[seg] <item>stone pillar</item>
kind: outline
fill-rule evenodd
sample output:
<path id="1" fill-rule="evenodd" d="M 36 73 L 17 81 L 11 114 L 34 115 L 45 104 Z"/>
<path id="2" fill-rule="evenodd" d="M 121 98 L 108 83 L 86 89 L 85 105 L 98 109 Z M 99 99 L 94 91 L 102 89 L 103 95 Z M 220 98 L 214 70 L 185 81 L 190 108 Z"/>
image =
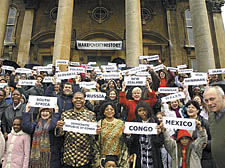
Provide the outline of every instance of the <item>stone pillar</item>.
<path id="1" fill-rule="evenodd" d="M 125 0 L 126 12 L 126 56 L 126 63 L 128 67 L 132 67 L 140 65 L 139 64 L 139 56 L 143 55 L 143 49 L 142 34 L 142 30 L 141 13 L 140 0 Z"/>
<path id="2" fill-rule="evenodd" d="M 0 23 L 0 57 L 2 57 L 4 45 L 5 32 L 6 28 L 7 20 L 8 20 L 9 4 L 10 0 L 0 0 L 0 8 L 1 6 L 0 15 L 1 16 Z"/>
<path id="3" fill-rule="evenodd" d="M 195 46 L 195 53 L 197 60 L 198 71 L 203 72 L 208 72 L 208 69 L 212 69 L 215 68 L 215 63 L 213 49 L 212 40 L 210 30 L 208 17 L 205 0 L 189 0 L 190 8 L 192 19 L 193 30 Z"/>
<path id="4" fill-rule="evenodd" d="M 54 43 L 53 60 L 53 64 L 55 64 L 55 61 L 60 59 L 63 60 L 69 60 L 70 58 L 71 42 L 72 26 L 73 8 L 74 4 L 74 0 L 59 0 L 58 11 L 56 27 L 55 39 Z M 63 68 L 64 70 L 66 69 L 64 68 Z"/>
<path id="5" fill-rule="evenodd" d="M 29 63 L 30 57 L 30 42 L 32 35 L 33 26 L 34 14 L 34 9 L 26 9 L 25 12 L 23 23 L 21 35 L 20 40 L 18 53 L 17 62 L 22 68 L 25 64 Z"/>

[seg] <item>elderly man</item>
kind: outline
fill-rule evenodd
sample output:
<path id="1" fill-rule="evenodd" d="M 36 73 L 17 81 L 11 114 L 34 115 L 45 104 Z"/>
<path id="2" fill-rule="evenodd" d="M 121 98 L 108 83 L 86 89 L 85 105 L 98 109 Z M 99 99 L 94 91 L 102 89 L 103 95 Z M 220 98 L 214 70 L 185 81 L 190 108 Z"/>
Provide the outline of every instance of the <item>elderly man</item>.
<path id="1" fill-rule="evenodd" d="M 212 136 L 211 143 L 212 154 L 217 166 L 217 168 L 225 168 L 225 130 L 224 132 L 225 124 L 225 98 L 224 91 L 218 86 L 214 86 L 206 89 L 204 93 L 204 98 L 205 102 L 208 107 L 209 111 L 209 120 L 211 136 Z"/>
<path id="2" fill-rule="evenodd" d="M 76 92 L 73 97 L 72 101 L 74 105 L 74 109 L 69 110 L 62 113 L 61 118 L 62 119 L 57 122 L 57 125 L 55 131 L 55 135 L 58 136 L 63 136 L 64 134 L 64 152 L 63 154 L 64 168 L 89 168 L 91 167 L 90 163 L 92 154 L 94 154 L 95 153 L 91 150 L 93 146 L 92 143 L 94 142 L 93 135 L 84 134 L 69 132 L 63 131 L 64 120 L 67 119 L 77 120 L 91 122 L 96 122 L 95 115 L 96 114 L 84 108 L 85 101 L 84 96 L 84 94 L 80 92 Z"/>

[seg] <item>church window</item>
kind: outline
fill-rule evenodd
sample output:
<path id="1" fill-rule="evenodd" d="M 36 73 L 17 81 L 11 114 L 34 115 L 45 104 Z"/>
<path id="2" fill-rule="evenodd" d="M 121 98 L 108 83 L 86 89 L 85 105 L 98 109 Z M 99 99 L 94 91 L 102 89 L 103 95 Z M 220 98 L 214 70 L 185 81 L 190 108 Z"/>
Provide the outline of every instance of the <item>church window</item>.
<path id="1" fill-rule="evenodd" d="M 185 20 L 187 35 L 187 41 L 188 39 L 187 45 L 192 46 L 194 46 L 194 39 L 192 25 L 191 14 L 189 9 L 188 8 L 185 12 Z"/>
<path id="2" fill-rule="evenodd" d="M 92 12 L 92 17 L 96 22 L 101 23 L 105 21 L 107 18 L 108 20 L 109 15 L 109 11 L 104 7 L 97 7 L 93 9 Z"/>

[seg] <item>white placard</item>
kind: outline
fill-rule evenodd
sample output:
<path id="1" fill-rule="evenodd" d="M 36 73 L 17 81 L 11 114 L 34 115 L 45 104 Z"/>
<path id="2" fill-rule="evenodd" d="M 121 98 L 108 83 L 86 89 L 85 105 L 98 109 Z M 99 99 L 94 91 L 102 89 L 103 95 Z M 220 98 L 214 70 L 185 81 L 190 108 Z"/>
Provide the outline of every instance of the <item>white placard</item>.
<path id="1" fill-rule="evenodd" d="M 178 65 L 177 67 L 178 69 L 187 68 L 187 65 L 185 64 L 183 65 Z"/>
<path id="2" fill-rule="evenodd" d="M 27 102 L 29 102 L 31 107 L 43 107 L 50 108 L 54 108 L 57 103 L 57 97 L 52 97 L 40 96 L 36 96 L 30 95 L 29 97 L 29 101 Z"/>
<path id="3" fill-rule="evenodd" d="M 155 55 L 151 56 L 148 58 L 147 57 L 147 61 L 152 61 L 159 60 L 159 55 Z"/>
<path id="4" fill-rule="evenodd" d="M 126 85 L 129 86 L 145 86 L 146 84 L 146 77 L 142 77 L 132 76 L 125 76 L 124 80 Z"/>
<path id="5" fill-rule="evenodd" d="M 196 128 L 196 123 L 195 119 L 186 119 L 182 118 L 170 117 L 163 117 L 163 124 L 165 128 L 179 129 L 190 130 L 195 130 Z"/>
<path id="6" fill-rule="evenodd" d="M 85 68 L 81 67 L 73 67 L 69 66 L 68 69 L 68 71 L 73 71 L 79 73 L 85 73 Z"/>
<path id="7" fill-rule="evenodd" d="M 86 64 L 82 64 L 83 67 L 84 65 L 87 71 L 89 70 L 90 71 L 94 69 L 95 68 L 91 66 Z"/>
<path id="8" fill-rule="evenodd" d="M 85 88 L 89 89 L 96 88 L 96 82 L 80 82 L 79 85 L 81 88 Z"/>
<path id="9" fill-rule="evenodd" d="M 21 73 L 30 74 L 32 73 L 32 70 L 27 68 L 17 68 L 15 72 L 17 73 Z"/>
<path id="10" fill-rule="evenodd" d="M 172 94 L 165 97 L 161 98 L 162 102 L 166 102 L 175 101 L 176 100 L 185 98 L 185 96 L 183 92 L 177 92 L 179 93 Z"/>
<path id="11" fill-rule="evenodd" d="M 193 72 L 192 71 L 191 75 L 193 78 L 197 77 L 195 78 L 201 77 L 208 78 L 208 74 L 207 73 Z"/>
<path id="12" fill-rule="evenodd" d="M 122 68 L 127 66 L 125 65 L 127 64 L 118 64 L 118 67 Z"/>
<path id="13" fill-rule="evenodd" d="M 35 67 L 39 72 L 44 71 L 48 71 L 46 72 L 51 71 L 52 71 L 52 67 L 48 66 L 37 66 Z M 33 69 L 34 69 L 34 68 L 33 67 Z"/>
<path id="14" fill-rule="evenodd" d="M 159 90 L 158 91 L 161 93 L 175 93 L 179 92 L 178 87 L 161 87 L 157 89 Z"/>
<path id="15" fill-rule="evenodd" d="M 58 79 L 62 79 L 60 80 L 65 79 L 75 78 L 77 73 L 76 72 L 72 72 L 70 71 L 68 72 L 62 72 L 56 73 L 56 78 Z"/>
<path id="16" fill-rule="evenodd" d="M 138 72 L 137 71 L 136 76 L 141 76 L 148 77 L 146 76 L 151 75 L 147 72 Z"/>
<path id="17" fill-rule="evenodd" d="M 106 65 L 102 65 L 101 68 L 103 68 L 104 71 L 116 71 L 117 70 L 117 66 L 112 66 Z"/>
<path id="18" fill-rule="evenodd" d="M 16 70 L 15 69 L 15 68 L 11 66 L 9 66 L 3 65 L 2 68 L 3 69 L 10 71 Z"/>
<path id="19" fill-rule="evenodd" d="M 147 59 L 151 56 L 139 56 L 139 59 Z"/>
<path id="20" fill-rule="evenodd" d="M 3 88 L 9 84 L 7 83 L 0 83 L 0 88 Z"/>
<path id="21" fill-rule="evenodd" d="M 46 66 L 51 67 L 53 66 L 53 64 L 49 64 Z"/>
<path id="22" fill-rule="evenodd" d="M 210 75 L 215 74 L 224 74 L 225 72 L 225 68 L 220 68 L 222 69 L 209 69 L 208 71 Z"/>
<path id="23" fill-rule="evenodd" d="M 122 41 L 83 41 L 77 40 L 77 48 L 81 50 L 121 50 L 122 48 Z"/>
<path id="24" fill-rule="evenodd" d="M 78 62 L 71 62 L 70 65 L 75 66 L 79 66 L 81 64 Z"/>
<path id="25" fill-rule="evenodd" d="M 156 66 L 154 66 L 153 69 L 155 72 L 160 70 L 164 69 L 164 65 L 162 64 Z"/>
<path id="26" fill-rule="evenodd" d="M 100 92 L 86 92 L 86 95 L 85 100 L 105 100 L 106 93 Z"/>
<path id="27" fill-rule="evenodd" d="M 115 71 L 115 73 L 111 72 L 112 73 L 103 73 L 102 76 L 103 79 L 120 79 L 120 73 L 116 73 Z"/>
<path id="28" fill-rule="evenodd" d="M 178 68 L 171 67 L 167 67 L 167 71 L 168 70 L 172 72 L 174 72 L 178 71 Z"/>
<path id="29" fill-rule="evenodd" d="M 136 74 L 138 72 L 145 71 L 147 68 L 147 66 L 138 66 L 140 67 L 135 67 L 128 70 L 122 71 L 123 74 L 128 71 L 128 74 Z"/>
<path id="30" fill-rule="evenodd" d="M 56 66 L 60 64 L 64 65 L 68 65 L 69 61 L 70 60 L 56 60 Z"/>
<path id="31" fill-rule="evenodd" d="M 114 63 L 108 62 L 108 65 L 111 66 L 117 66 L 117 63 Z"/>
<path id="32" fill-rule="evenodd" d="M 179 69 L 178 72 L 178 74 L 191 73 L 193 72 L 193 69 Z"/>
<path id="33" fill-rule="evenodd" d="M 37 81 L 38 80 L 21 80 L 21 78 L 18 82 L 18 85 L 25 86 L 35 86 L 35 85 Z"/>
<path id="34" fill-rule="evenodd" d="M 199 78 L 195 77 L 193 78 L 185 78 L 184 81 L 184 85 L 203 85 L 207 84 L 207 78 L 203 77 L 197 77 Z"/>
<path id="35" fill-rule="evenodd" d="M 96 65 L 98 63 L 94 62 L 89 62 L 88 65 Z"/>
<path id="36" fill-rule="evenodd" d="M 97 124 L 98 123 L 90 122 L 82 121 L 67 119 L 64 120 L 65 123 L 63 127 L 64 132 L 65 131 L 69 131 L 77 133 L 86 134 L 90 134 L 94 135 L 96 134 Z"/>
<path id="37" fill-rule="evenodd" d="M 157 123 L 149 123 L 133 122 L 125 122 L 125 126 L 124 133 L 129 134 L 141 134 L 150 135 L 157 134 L 157 128 L 156 130 Z"/>
<path id="38" fill-rule="evenodd" d="M 47 76 L 43 79 L 43 83 L 53 83 L 53 77 L 49 76 Z M 61 83 L 61 80 L 60 79 L 56 79 L 56 83 Z"/>

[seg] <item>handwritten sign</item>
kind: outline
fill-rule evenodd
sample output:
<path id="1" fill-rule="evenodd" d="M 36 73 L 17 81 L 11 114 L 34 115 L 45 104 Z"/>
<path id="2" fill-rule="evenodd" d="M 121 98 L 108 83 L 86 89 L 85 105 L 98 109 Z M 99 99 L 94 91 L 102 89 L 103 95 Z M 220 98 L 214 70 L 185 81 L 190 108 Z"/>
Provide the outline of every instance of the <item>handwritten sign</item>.
<path id="1" fill-rule="evenodd" d="M 57 103 L 57 97 L 53 97 L 39 96 L 34 96 L 30 95 L 29 98 L 29 102 L 31 107 L 43 107 L 50 108 L 54 108 Z"/>
<path id="2" fill-rule="evenodd" d="M 131 122 L 125 122 L 125 126 L 124 133 L 131 134 L 143 134 L 148 135 L 157 134 L 157 128 L 156 130 L 157 123 L 147 123 Z"/>
<path id="3" fill-rule="evenodd" d="M 188 130 L 195 130 L 196 126 L 195 119 L 186 119 L 182 118 L 170 117 L 163 117 L 163 124 L 165 128 L 181 129 Z"/>

